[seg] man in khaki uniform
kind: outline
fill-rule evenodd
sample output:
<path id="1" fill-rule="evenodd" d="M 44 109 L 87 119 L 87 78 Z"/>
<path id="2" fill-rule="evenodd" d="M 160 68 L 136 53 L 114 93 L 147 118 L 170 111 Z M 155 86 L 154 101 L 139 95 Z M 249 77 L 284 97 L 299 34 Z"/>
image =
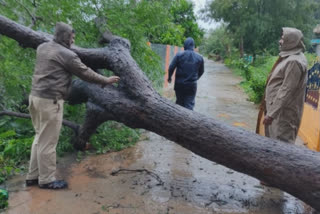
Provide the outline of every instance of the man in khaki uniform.
<path id="1" fill-rule="evenodd" d="M 29 170 L 26 180 L 26 186 L 39 185 L 40 188 L 55 189 L 62 189 L 68 186 L 67 182 L 63 180 L 57 180 L 55 176 L 56 170 L 56 148 L 59 136 L 63 118 L 63 109 L 64 99 L 67 98 L 73 74 L 86 81 L 104 86 L 119 81 L 119 77 L 113 76 L 108 78 L 96 73 L 81 62 L 80 58 L 70 49 L 75 37 L 74 31 L 71 26 L 64 23 L 56 23 L 55 33 L 53 41 L 41 44 L 37 49 L 36 63 L 32 81 L 32 89 L 29 98 L 29 110 L 32 118 L 32 122 L 35 130 L 35 137 L 32 146 Z"/>
<path id="2" fill-rule="evenodd" d="M 281 40 L 279 41 L 280 49 L 279 59 L 274 66 L 268 78 L 265 94 L 265 117 L 263 122 L 265 126 L 265 132 L 266 136 L 275 139 L 294 144 L 300 124 L 303 111 L 304 98 L 307 80 L 307 60 L 303 53 L 305 48 L 303 42 L 303 35 L 300 30 L 293 28 L 283 28 L 283 34 Z"/>

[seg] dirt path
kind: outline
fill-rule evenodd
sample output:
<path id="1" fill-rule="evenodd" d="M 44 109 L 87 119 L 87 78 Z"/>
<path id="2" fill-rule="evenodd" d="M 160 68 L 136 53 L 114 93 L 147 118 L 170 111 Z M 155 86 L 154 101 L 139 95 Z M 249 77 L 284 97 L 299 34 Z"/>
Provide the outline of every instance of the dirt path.
<path id="1" fill-rule="evenodd" d="M 42 190 L 37 187 L 24 187 L 24 176 L 16 177 L 7 184 L 10 191 L 10 209 L 5 213 L 12 214 L 99 214 L 107 213 L 120 214 L 199 214 L 220 213 L 231 214 L 235 213 L 266 214 L 307 214 L 312 213 L 311 209 L 303 203 L 291 196 L 276 189 L 261 186 L 258 180 L 234 171 L 202 158 L 156 134 L 146 133 L 148 140 L 139 142 L 136 146 L 117 153 L 89 157 L 79 163 L 75 162 L 75 157 L 70 157 L 58 160 L 59 170 L 63 177 L 67 177 L 70 186 L 69 190 L 57 191 Z M 206 72 L 199 82 L 198 92 L 195 111 L 201 112 L 209 117 L 213 117 L 232 125 L 238 126 L 250 130 L 254 130 L 257 112 L 256 106 L 247 101 L 247 97 L 238 85 L 241 79 L 235 76 L 223 65 L 206 60 Z M 109 173 L 120 168 L 133 169 L 146 169 L 156 174 L 149 174 L 145 172 L 123 172 L 113 176 Z M 159 177 L 163 183 L 159 182 Z"/>

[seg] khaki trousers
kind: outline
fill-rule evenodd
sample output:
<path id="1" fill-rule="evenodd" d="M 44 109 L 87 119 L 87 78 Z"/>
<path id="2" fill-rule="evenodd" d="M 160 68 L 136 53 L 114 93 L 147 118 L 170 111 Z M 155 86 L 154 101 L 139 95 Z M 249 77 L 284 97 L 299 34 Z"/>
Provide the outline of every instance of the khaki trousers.
<path id="1" fill-rule="evenodd" d="M 30 160 L 29 171 L 26 179 L 30 180 L 35 179 L 39 179 L 39 184 L 46 184 L 52 182 L 56 180 L 55 176 L 56 170 L 56 149 L 62 124 L 63 116 L 63 106 L 64 102 L 63 100 L 59 100 L 55 102 L 51 99 L 46 99 L 30 95 L 29 98 L 29 108 L 35 133 L 34 141 L 33 141 Z"/>

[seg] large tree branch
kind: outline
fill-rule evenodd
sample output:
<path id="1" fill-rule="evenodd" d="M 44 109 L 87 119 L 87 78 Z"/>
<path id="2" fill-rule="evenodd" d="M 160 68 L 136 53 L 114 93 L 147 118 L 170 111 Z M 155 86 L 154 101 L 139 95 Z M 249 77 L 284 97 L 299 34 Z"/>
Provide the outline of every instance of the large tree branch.
<path id="1" fill-rule="evenodd" d="M 0 117 L 4 116 L 19 117 L 17 118 L 31 119 L 31 116 L 28 114 L 16 112 L 11 112 L 13 111 L 4 110 L 6 111 L 0 111 Z M 77 124 L 67 120 L 63 120 L 63 125 L 64 125 L 70 128 L 76 133 L 77 133 L 80 126 Z"/>
<path id="2" fill-rule="evenodd" d="M 150 83 L 131 56 L 129 50 L 129 42 L 120 38 L 112 39 L 108 47 L 99 49 L 85 49 L 74 47 L 73 49 L 87 65 L 93 68 L 107 68 L 121 77 L 121 81 L 117 87 L 109 86 L 103 89 L 97 85 L 83 82 L 79 80 L 74 82 L 70 102 L 87 102 L 88 108 L 85 122 L 82 126 L 80 136 L 88 134 L 105 120 L 112 119 L 123 123 L 130 127 L 137 128 L 143 128 L 159 134 L 177 143 L 195 153 L 203 157 L 266 182 L 291 194 L 320 210 L 320 155 L 314 151 L 266 138 L 244 130 L 226 125 L 218 121 L 195 112 L 183 108 L 160 96 L 152 87 Z M 25 47 L 35 48 L 43 42 L 49 41 L 50 37 L 42 33 L 35 32 L 4 17 L 0 16 L 0 33 L 16 40 Z M 86 133 L 85 127 L 89 127 L 90 132 Z M 95 116 L 99 118 L 98 122 L 94 121 Z"/>

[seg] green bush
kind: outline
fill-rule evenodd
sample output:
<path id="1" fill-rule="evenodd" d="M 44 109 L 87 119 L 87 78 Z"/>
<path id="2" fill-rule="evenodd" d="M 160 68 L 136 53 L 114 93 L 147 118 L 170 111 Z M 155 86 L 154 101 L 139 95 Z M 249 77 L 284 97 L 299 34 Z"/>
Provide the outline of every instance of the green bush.
<path id="1" fill-rule="evenodd" d="M 226 65 L 232 68 L 239 69 L 240 71 L 240 75 L 244 77 L 246 81 L 250 81 L 250 80 L 252 77 L 252 66 L 250 66 L 250 63 L 249 63 L 245 60 L 243 58 L 239 58 L 237 59 L 226 59 L 225 62 Z"/>
<path id="2" fill-rule="evenodd" d="M 209 37 L 204 39 L 204 40 L 200 48 L 201 53 L 205 55 L 214 55 L 219 56 L 223 59 L 224 59 L 231 56 L 233 49 L 232 43 L 233 41 L 230 35 L 227 30 L 225 25 L 222 25 L 216 29 L 209 32 Z"/>
<path id="3" fill-rule="evenodd" d="M 24 164 L 29 160 L 31 147 L 33 140 L 33 136 L 32 132 L 29 132 L 28 126 L 30 127 L 29 121 L 25 120 L 15 120 L 7 118 L 0 120 L 0 183 L 4 182 L 10 176 L 20 172 L 20 171 L 25 169 Z M 23 123 L 25 128 L 15 129 L 18 131 L 14 131 L 13 129 L 8 129 L 8 127 L 23 127 Z"/>
<path id="4" fill-rule="evenodd" d="M 4 209 L 8 206 L 8 200 L 9 196 L 7 191 L 2 189 L 0 189 L 0 211 Z"/>
<path id="5" fill-rule="evenodd" d="M 100 126 L 97 131 L 98 134 L 93 136 L 90 141 L 92 145 L 96 150 L 97 155 L 98 154 L 102 154 L 111 151 L 118 151 L 128 147 L 134 145 L 135 142 L 137 142 L 140 136 L 140 131 L 138 130 L 132 129 L 125 126 L 119 123 L 113 121 L 109 121 Z"/>
<path id="6" fill-rule="evenodd" d="M 229 67 L 233 69 L 236 73 L 244 77 L 245 79 L 241 84 L 245 91 L 249 96 L 250 101 L 256 103 L 260 103 L 263 97 L 266 83 L 267 77 L 271 70 L 274 64 L 278 57 L 276 56 L 257 56 L 253 64 L 248 64 L 242 59 L 235 59 L 229 58 L 225 60 L 225 64 Z M 306 53 L 307 61 L 308 59 L 309 68 L 313 66 L 317 59 L 315 54 Z"/>
<path id="7" fill-rule="evenodd" d="M 225 60 L 225 64 L 229 67 L 233 69 L 237 74 L 243 76 L 245 80 L 241 84 L 245 91 L 249 96 L 250 101 L 256 103 L 260 103 L 263 97 L 265 88 L 266 80 L 268 75 L 271 70 L 273 65 L 278 57 L 270 56 L 259 56 L 254 63 L 250 64 L 242 59 L 232 59 L 230 58 Z"/>

